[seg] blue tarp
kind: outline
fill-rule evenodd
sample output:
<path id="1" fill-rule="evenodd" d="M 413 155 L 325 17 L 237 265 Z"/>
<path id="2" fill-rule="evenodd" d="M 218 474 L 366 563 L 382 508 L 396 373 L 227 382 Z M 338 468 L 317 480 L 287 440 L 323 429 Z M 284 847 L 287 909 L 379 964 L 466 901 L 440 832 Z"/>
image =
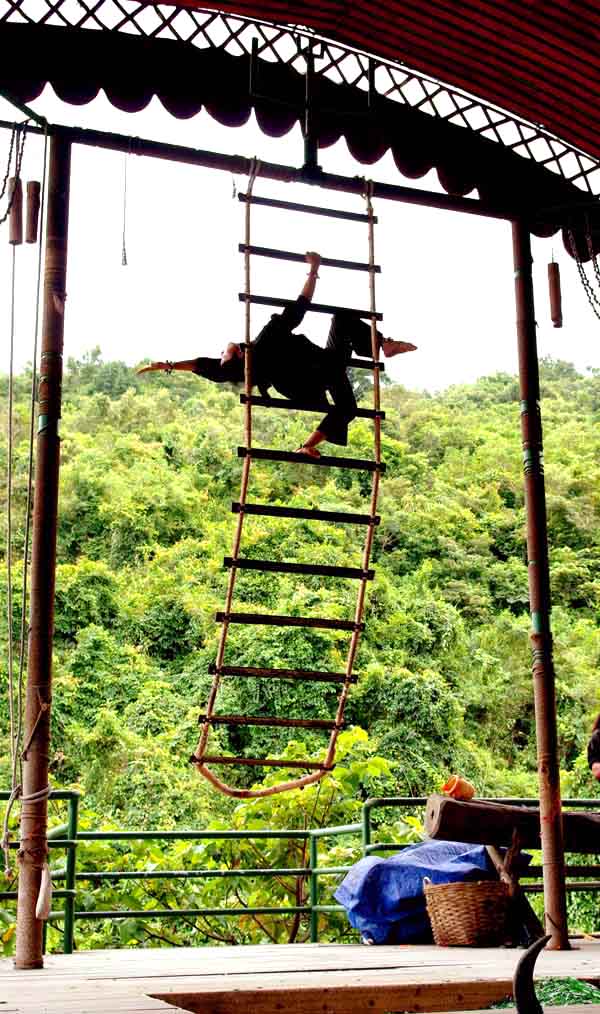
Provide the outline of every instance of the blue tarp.
<path id="1" fill-rule="evenodd" d="M 422 880 L 427 876 L 434 885 L 458 881 L 496 879 L 496 874 L 484 847 L 461 843 L 431 840 L 406 847 L 400 852 L 387 859 L 372 856 L 364 858 L 354 865 L 333 896 L 346 908 L 350 924 L 360 932 L 365 942 L 378 944 L 391 943 L 428 942 L 432 940 L 430 924 L 426 911 Z"/>

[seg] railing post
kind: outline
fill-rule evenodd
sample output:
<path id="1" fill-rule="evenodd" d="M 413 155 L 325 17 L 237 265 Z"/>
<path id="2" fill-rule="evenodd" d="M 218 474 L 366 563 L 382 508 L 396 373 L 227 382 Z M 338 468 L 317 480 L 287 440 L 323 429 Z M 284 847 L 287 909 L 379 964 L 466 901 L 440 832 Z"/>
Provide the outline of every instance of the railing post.
<path id="1" fill-rule="evenodd" d="M 16 956 L 16 969 L 43 968 L 43 924 L 35 915 L 43 866 L 47 859 L 47 803 L 52 681 L 52 661 L 60 440 L 59 425 L 61 409 L 62 362 L 66 282 L 71 143 L 59 130 L 50 139 L 43 312 L 35 486 L 32 534 L 29 653 L 25 706 L 20 848 Z"/>
<path id="2" fill-rule="evenodd" d="M 370 815 L 371 811 L 370 800 L 368 800 L 363 804 L 362 811 L 362 837 L 363 855 L 365 855 L 367 847 L 371 844 L 371 832 Z"/>
<path id="3" fill-rule="evenodd" d="M 546 930 L 551 936 L 550 949 L 569 949 L 566 903 L 564 858 L 554 672 L 550 615 L 551 605 L 539 379 L 533 287 L 530 231 L 523 221 L 515 221 L 512 227 L 518 347 L 526 515 L 529 594 L 532 626 L 530 636 L 533 659 L 533 676 L 538 768 Z"/>
<path id="4" fill-rule="evenodd" d="M 310 939 L 311 943 L 317 943 L 319 931 L 318 925 L 319 921 L 319 914 L 315 907 L 319 904 L 319 890 L 318 877 L 315 871 L 318 866 L 318 838 L 311 832 L 309 840 L 309 854 L 310 880 L 309 885 L 310 917 Z"/>
<path id="5" fill-rule="evenodd" d="M 74 941 L 74 928 L 75 894 L 71 893 L 65 899 L 63 938 L 63 953 L 68 954 L 73 953 Z M 76 841 L 78 830 L 78 817 L 79 795 L 74 793 L 69 799 L 67 838 L 72 842 Z M 76 873 L 77 845 L 71 844 L 68 848 L 66 860 L 66 888 L 74 893 L 76 886 Z"/>

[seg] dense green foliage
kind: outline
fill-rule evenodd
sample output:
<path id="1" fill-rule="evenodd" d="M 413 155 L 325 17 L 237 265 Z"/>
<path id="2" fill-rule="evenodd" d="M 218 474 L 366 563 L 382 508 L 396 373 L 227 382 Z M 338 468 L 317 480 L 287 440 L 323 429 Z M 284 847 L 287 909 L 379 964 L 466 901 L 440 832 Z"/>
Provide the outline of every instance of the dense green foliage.
<path id="1" fill-rule="evenodd" d="M 103 363 L 97 351 L 80 362 L 69 362 L 65 377 L 54 673 L 52 774 L 54 786 L 79 787 L 84 794 L 84 823 L 145 828 L 225 826 L 255 820 L 278 827 L 353 819 L 368 792 L 425 795 L 456 769 L 472 780 L 481 794 L 535 795 L 536 782 L 518 391 L 515 378 L 501 374 L 433 396 L 386 387 L 383 455 L 387 463 L 374 554 L 377 573 L 368 597 L 367 625 L 358 656 L 359 682 L 350 699 L 347 719 L 369 737 L 351 741 L 362 768 L 296 800 L 235 805 L 214 792 L 189 766 L 218 636 L 213 613 L 222 607 L 226 575 L 221 561 L 230 551 L 234 521 L 229 507 L 239 494 L 241 413 L 236 392 L 186 375 L 136 377 L 123 363 Z M 584 760 L 590 718 L 600 709 L 598 674 L 600 655 L 600 373 L 582 377 L 565 362 L 542 363 L 546 471 L 561 760 L 565 795 L 597 795 Z M 256 517 L 245 520 L 244 554 L 264 558 L 359 566 L 363 531 L 356 528 Z M 364 473 L 264 463 L 253 466 L 249 501 L 364 512 L 369 489 Z M 321 630 L 242 627 L 231 629 L 227 659 L 232 664 L 343 670 L 346 636 Z M 236 590 L 237 608 L 351 618 L 356 590 L 353 582 L 240 572 Z M 336 689 L 326 684 L 298 688 L 281 681 L 225 681 L 221 711 L 331 718 Z M 294 758 L 323 747 L 322 734 L 308 733 L 289 745 L 285 730 L 249 729 L 215 736 L 221 750 L 249 753 L 289 751 Z M 27 462 L 28 376 L 17 378 L 17 427 L 14 514 L 17 547 L 22 544 Z M 306 434 L 307 416 L 256 410 L 256 445 L 294 449 Z M 353 422 L 349 454 L 370 457 L 371 431 L 366 420 Z M 90 943 L 114 943 L 120 929 L 95 924 Z M 18 558 L 14 560 L 14 631 L 20 623 Z M 236 939 L 260 939 L 255 923 L 237 931 Z M 206 899 L 228 894 L 216 880 L 201 896 Z M 287 940 L 288 927 L 267 926 L 265 935 Z M 7 757 L 0 760 L 0 785 L 10 784 Z M 6 741 L 7 702 L 2 694 L 0 726 Z M 147 861 L 188 861 L 181 851 Z M 138 940 L 138 928 L 121 929 L 122 939 Z M 163 938 L 180 941 L 181 927 Z M 340 768 L 352 768 L 352 750 Z"/>

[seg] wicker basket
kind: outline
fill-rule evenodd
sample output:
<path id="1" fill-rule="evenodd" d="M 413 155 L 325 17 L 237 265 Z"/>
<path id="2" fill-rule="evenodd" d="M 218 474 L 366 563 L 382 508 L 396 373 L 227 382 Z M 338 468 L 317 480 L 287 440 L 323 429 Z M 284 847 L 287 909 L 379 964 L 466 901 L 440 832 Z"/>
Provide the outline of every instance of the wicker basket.
<path id="1" fill-rule="evenodd" d="M 475 882 L 458 882 L 436 885 L 425 882 L 424 889 L 427 910 L 431 924 L 435 943 L 440 946 L 497 946 L 506 940 L 509 899 L 508 886 L 495 880 Z"/>

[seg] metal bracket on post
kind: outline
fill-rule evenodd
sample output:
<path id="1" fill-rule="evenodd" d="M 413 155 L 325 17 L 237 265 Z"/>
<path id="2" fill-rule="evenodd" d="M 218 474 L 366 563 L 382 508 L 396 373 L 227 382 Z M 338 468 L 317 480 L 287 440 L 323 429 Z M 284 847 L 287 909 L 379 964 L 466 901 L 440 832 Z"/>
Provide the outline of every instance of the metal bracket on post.
<path id="1" fill-rule="evenodd" d="M 252 40 L 250 57 L 249 74 L 249 94 L 251 100 L 258 95 L 258 40 L 255 36 Z"/>
<path id="2" fill-rule="evenodd" d="M 304 143 L 304 163 L 302 169 L 302 174 L 309 182 L 322 175 L 322 170 L 318 163 L 318 140 L 315 129 L 314 110 L 314 58 L 313 45 L 311 41 L 304 52 L 306 61 L 305 88 L 305 99 L 304 120 L 302 128 Z"/>
<path id="3" fill-rule="evenodd" d="M 373 59 L 369 58 L 367 70 L 368 84 L 367 103 L 368 113 L 372 113 L 374 110 L 376 98 L 375 81 L 375 65 Z"/>

